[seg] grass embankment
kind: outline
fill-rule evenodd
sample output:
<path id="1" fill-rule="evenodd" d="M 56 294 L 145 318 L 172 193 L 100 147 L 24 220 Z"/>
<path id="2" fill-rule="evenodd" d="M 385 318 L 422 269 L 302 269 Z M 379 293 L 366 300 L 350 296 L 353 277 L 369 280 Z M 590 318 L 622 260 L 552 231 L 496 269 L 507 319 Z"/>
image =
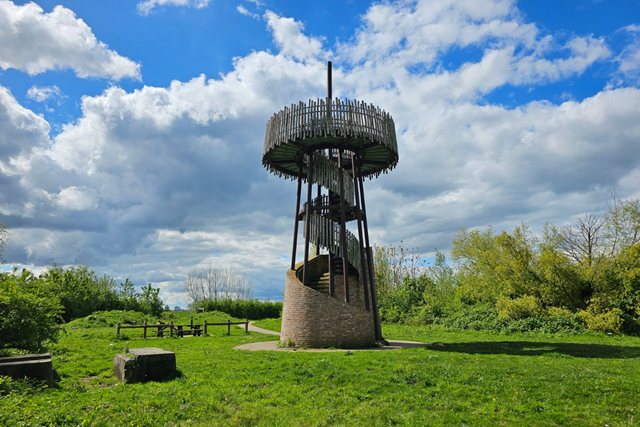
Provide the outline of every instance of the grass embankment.
<path id="1" fill-rule="evenodd" d="M 282 319 L 280 318 L 276 318 L 278 319 L 266 319 L 260 320 L 253 322 L 253 325 L 257 327 L 272 331 L 280 332 L 281 330 L 281 323 Z"/>
<path id="2" fill-rule="evenodd" d="M 52 350 L 54 367 L 60 377 L 56 389 L 30 394 L 12 393 L 0 399 L 0 425 L 248 425 L 367 425 L 486 425 L 533 426 L 568 425 L 618 426 L 637 425 L 640 420 L 640 338 L 603 335 L 503 335 L 475 332 L 449 332 L 426 327 L 383 325 L 385 338 L 445 343 L 445 348 L 431 347 L 398 351 L 365 351 L 322 353 L 298 352 L 248 352 L 232 350 L 235 345 L 255 341 L 276 340 L 277 336 L 267 336 L 232 327 L 232 336 L 226 336 L 226 326 L 212 328 L 209 337 L 151 339 L 143 340 L 141 331 L 127 330 L 130 340 L 116 341 L 114 327 L 98 325 L 87 328 L 70 328 Z M 160 347 L 175 352 L 181 377 L 160 383 L 118 385 L 112 377 L 112 358 L 125 347 Z M 195 316 L 195 320 L 227 320 L 222 314 L 216 317 L 208 314 Z M 183 314 L 178 322 L 187 323 L 189 314 Z"/>

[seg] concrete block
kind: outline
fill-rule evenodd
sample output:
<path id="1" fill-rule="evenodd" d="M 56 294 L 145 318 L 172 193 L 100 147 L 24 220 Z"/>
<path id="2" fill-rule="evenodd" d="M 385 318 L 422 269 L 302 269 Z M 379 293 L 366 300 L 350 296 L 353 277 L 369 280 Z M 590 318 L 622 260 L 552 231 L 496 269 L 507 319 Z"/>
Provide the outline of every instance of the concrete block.
<path id="1" fill-rule="evenodd" d="M 134 380 L 135 364 L 135 359 L 126 354 L 116 354 L 114 358 L 113 364 L 114 374 L 117 379 L 121 382 L 128 382 Z"/>
<path id="2" fill-rule="evenodd" d="M 176 364 L 175 353 L 158 348 L 137 348 L 135 349 L 130 349 L 128 354 L 117 354 L 114 359 L 114 374 L 119 381 L 126 382 L 130 382 L 161 381 L 167 378 L 176 371 Z"/>
<path id="3" fill-rule="evenodd" d="M 46 382 L 49 387 L 53 387 L 53 373 L 51 355 L 50 353 L 21 356 L 0 358 L 0 375 L 7 376 L 17 379 L 29 378 Z"/>

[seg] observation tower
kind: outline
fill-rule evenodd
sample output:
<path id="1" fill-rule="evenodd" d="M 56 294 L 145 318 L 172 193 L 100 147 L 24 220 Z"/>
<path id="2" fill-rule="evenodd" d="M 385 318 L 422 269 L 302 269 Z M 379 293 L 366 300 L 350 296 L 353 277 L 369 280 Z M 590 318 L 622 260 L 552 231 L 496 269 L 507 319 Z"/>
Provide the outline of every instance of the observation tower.
<path id="1" fill-rule="evenodd" d="M 274 115 L 267 123 L 262 163 L 271 172 L 279 176 L 298 181 L 297 189 L 291 269 L 287 271 L 280 341 L 304 347 L 364 347 L 382 339 L 375 281 L 372 251 L 370 245 L 363 181 L 365 177 L 372 178 L 393 169 L 399 160 L 394 122 L 389 114 L 377 107 L 357 101 L 332 99 L 332 69 L 329 61 L 327 70 L 328 98 L 293 104 Z M 303 228 L 304 260 L 296 264 L 296 252 L 300 222 Z M 306 183 L 306 202 L 301 206 L 302 183 Z M 353 233 L 347 229 L 347 223 L 355 221 Z M 315 255 L 309 253 L 311 243 L 315 248 Z"/>

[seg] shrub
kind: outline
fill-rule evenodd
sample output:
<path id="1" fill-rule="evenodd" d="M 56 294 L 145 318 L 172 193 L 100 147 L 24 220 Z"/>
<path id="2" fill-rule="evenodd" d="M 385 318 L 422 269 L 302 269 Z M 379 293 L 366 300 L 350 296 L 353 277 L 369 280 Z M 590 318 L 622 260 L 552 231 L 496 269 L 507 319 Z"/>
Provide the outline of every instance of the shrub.
<path id="1" fill-rule="evenodd" d="M 207 311 L 221 311 L 233 317 L 242 319 L 257 320 L 271 318 L 281 318 L 283 303 L 281 302 L 261 301 L 257 299 L 242 300 L 222 299 L 214 299 L 206 298 L 192 303 L 192 308 L 198 309 L 203 308 Z"/>
<path id="2" fill-rule="evenodd" d="M 37 351 L 41 349 L 44 344 L 55 340 L 60 329 L 58 324 L 61 319 L 62 307 L 54 289 L 45 282 L 24 268 L 21 273 L 0 273 L 0 348 L 9 347 Z"/>
<path id="3" fill-rule="evenodd" d="M 615 333 L 619 332 L 623 322 L 622 316 L 622 311 L 614 308 L 610 310 L 604 311 L 598 313 L 591 309 L 580 311 L 580 316 L 586 325 L 588 329 L 597 332 L 608 332 Z"/>
<path id="4" fill-rule="evenodd" d="M 514 320 L 526 318 L 534 316 L 539 316 L 543 314 L 544 310 L 538 299 L 530 295 L 525 295 L 519 298 L 513 299 L 503 297 L 499 298 L 496 303 L 496 307 L 500 316 L 504 319 L 509 320 Z"/>
<path id="5" fill-rule="evenodd" d="M 382 321 L 395 322 L 403 321 L 408 317 L 414 316 L 425 303 L 425 295 L 434 295 L 435 284 L 429 277 L 423 275 L 418 277 L 406 276 L 400 285 L 387 289 L 386 293 L 379 295 L 379 307 Z M 433 306 L 437 306 L 435 301 L 431 301 Z"/>
<path id="6" fill-rule="evenodd" d="M 163 312 L 164 304 L 159 296 L 159 288 L 154 288 L 150 285 L 143 286 L 140 293 L 136 293 L 134 284 L 127 279 L 122 283 L 116 284 L 116 280 L 108 276 L 98 277 L 95 272 L 91 270 L 86 266 L 72 266 L 64 269 L 54 266 L 40 277 L 50 286 L 55 289 L 59 296 L 63 307 L 62 317 L 68 322 L 74 319 L 85 317 L 97 311 L 119 310 L 136 311 L 158 316 Z"/>
<path id="7" fill-rule="evenodd" d="M 427 318 L 421 317 L 420 313 L 411 319 L 407 319 L 407 323 L 420 324 L 431 324 L 440 325 L 448 328 L 462 330 L 481 330 L 499 333 L 525 333 L 529 332 L 548 333 L 577 333 L 585 330 L 578 314 L 574 314 L 566 310 L 560 309 L 553 310 L 553 314 L 542 313 L 523 318 L 508 320 L 501 316 L 495 306 L 488 304 L 461 305 L 444 316 Z"/>
<path id="8" fill-rule="evenodd" d="M 107 310 L 113 308 L 117 303 L 116 287 L 114 279 L 105 276 L 100 278 L 86 266 L 72 266 L 64 269 L 54 266 L 40 277 L 57 290 L 64 310 L 62 315 L 65 321 L 85 316 L 97 310 Z"/>

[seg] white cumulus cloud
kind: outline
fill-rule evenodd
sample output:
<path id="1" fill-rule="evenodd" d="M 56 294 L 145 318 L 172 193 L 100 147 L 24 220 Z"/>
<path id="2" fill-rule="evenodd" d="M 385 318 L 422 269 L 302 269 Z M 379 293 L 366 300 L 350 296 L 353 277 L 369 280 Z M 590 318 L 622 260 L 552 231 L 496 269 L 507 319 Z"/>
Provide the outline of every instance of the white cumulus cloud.
<path id="1" fill-rule="evenodd" d="M 254 19 L 260 19 L 260 16 L 251 12 L 243 6 L 242 5 L 238 5 L 237 8 L 238 12 L 239 12 L 244 15 L 250 17 Z"/>
<path id="2" fill-rule="evenodd" d="M 33 86 L 27 91 L 27 97 L 37 102 L 44 102 L 50 99 L 55 99 L 59 100 L 65 97 L 60 90 L 56 85 L 52 86 L 47 86 L 43 87 Z"/>
<path id="3" fill-rule="evenodd" d="M 161 6 L 167 6 L 190 7 L 198 9 L 202 8 L 207 7 L 210 0 L 145 0 L 145 1 L 138 3 L 136 7 L 139 14 L 147 16 L 152 12 L 154 8 Z"/>
<path id="4" fill-rule="evenodd" d="M 87 188 L 83 186 L 81 187 L 72 186 L 67 188 L 61 189 L 55 200 L 56 205 L 65 209 L 80 211 L 95 208 L 97 207 L 95 190 Z"/>
<path id="5" fill-rule="evenodd" d="M 106 44 L 96 39 L 89 26 L 81 19 L 76 18 L 74 12 L 62 6 L 57 6 L 49 13 L 45 13 L 41 7 L 34 3 L 28 3 L 21 6 L 6 0 L 0 0 L 0 68 L 4 69 L 13 68 L 34 75 L 50 70 L 71 69 L 80 77 L 97 77 L 118 80 L 125 78 L 140 79 L 140 65 L 108 48 Z"/>
<path id="6" fill-rule="evenodd" d="M 292 18 L 283 17 L 271 11 L 267 10 L 264 16 L 273 35 L 274 41 L 279 48 L 281 53 L 285 55 L 289 55 L 299 60 L 303 60 L 311 58 L 315 58 L 323 54 L 321 39 L 317 38 L 309 37 L 303 34 L 304 26 L 301 22 L 296 21 Z"/>
<path id="7" fill-rule="evenodd" d="M 620 30 L 631 36 L 631 40 L 618 56 L 615 58 L 619 65 L 618 72 L 628 81 L 637 86 L 640 85 L 640 25 L 629 25 Z"/>

